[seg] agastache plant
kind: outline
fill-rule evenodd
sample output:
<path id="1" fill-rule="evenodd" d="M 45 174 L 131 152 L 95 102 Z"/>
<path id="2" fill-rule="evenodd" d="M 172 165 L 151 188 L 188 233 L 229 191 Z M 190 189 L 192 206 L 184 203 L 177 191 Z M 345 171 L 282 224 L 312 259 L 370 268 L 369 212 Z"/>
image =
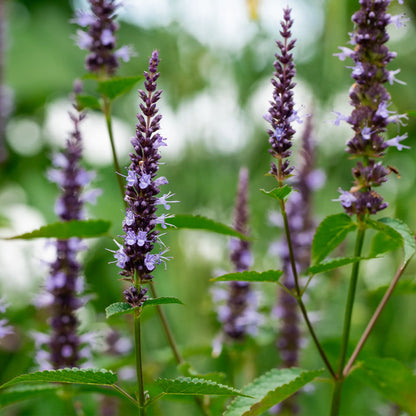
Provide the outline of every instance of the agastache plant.
<path id="1" fill-rule="evenodd" d="M 384 136 L 390 123 L 397 124 L 397 132 L 407 115 L 388 110 L 391 98 L 383 84 L 396 82 L 403 83 L 394 77 L 400 70 L 388 70 L 387 66 L 397 54 L 390 51 L 385 44 L 390 39 L 385 27 L 392 23 L 399 27 L 403 24 L 400 16 L 393 17 L 386 12 L 391 0 L 360 0 L 360 9 L 351 17 L 355 25 L 350 42 L 355 49 L 341 48 L 341 53 L 336 54 L 342 61 L 349 57 L 354 63 L 351 76 L 355 81 L 349 92 L 350 102 L 354 109 L 349 117 L 340 116 L 352 126 L 355 135 L 347 142 L 347 151 L 355 158 L 361 158 L 353 169 L 354 185 L 348 192 L 340 189 L 341 195 L 338 200 L 348 215 L 356 214 L 358 228 L 354 252 L 354 257 L 361 257 L 368 217 L 386 208 L 388 204 L 374 189 L 387 181 L 387 176 L 390 172 L 379 160 L 383 157 L 387 148 L 392 146 L 400 150 L 407 147 L 400 142 L 408 137 L 406 133 L 385 141 Z M 351 320 L 359 272 L 359 262 L 355 262 L 352 269 L 344 320 L 344 326 L 337 375 L 334 386 L 331 409 L 331 415 L 337 415 L 340 407 L 343 380 L 348 374 L 354 361 L 357 357 L 385 304 L 378 308 L 368 326 L 347 365 L 345 365 L 351 325 Z M 404 269 L 403 266 L 392 282 L 392 290 Z M 382 302 L 387 302 L 389 296 L 387 292 Z"/>
<path id="2" fill-rule="evenodd" d="M 13 327 L 9 325 L 9 321 L 5 318 L 1 318 L 0 321 L 0 341 L 5 337 L 14 333 Z M 7 309 L 9 305 L 6 301 L 5 297 L 1 297 L 3 298 L 0 298 L 0 312 L 1 314 L 5 314 Z"/>
<path id="3" fill-rule="evenodd" d="M 256 333 L 260 319 L 257 310 L 257 295 L 253 290 L 249 282 L 239 281 L 233 281 L 228 283 L 228 289 L 217 288 L 213 289 L 213 295 L 215 300 L 222 300 L 226 303 L 218 306 L 218 318 L 222 325 L 223 334 L 214 341 L 214 355 L 218 355 L 222 341 L 239 342 L 244 341 L 248 335 L 253 335 Z M 240 233 L 247 236 L 249 232 L 248 223 L 249 219 L 248 204 L 248 171 L 245 167 L 240 170 L 237 194 L 235 202 L 234 217 L 234 229 Z M 249 241 L 236 238 L 230 240 L 230 259 L 234 267 L 235 272 L 241 272 L 249 270 L 252 264 L 252 257 Z"/>
<path id="4" fill-rule="evenodd" d="M 296 266 L 299 273 L 304 272 L 310 264 L 310 252 L 315 225 L 311 214 L 312 210 L 312 199 L 313 191 L 320 188 L 324 179 L 323 173 L 318 170 L 314 169 L 314 144 L 312 138 L 312 118 L 308 117 L 305 124 L 305 128 L 302 137 L 302 147 L 300 151 L 302 162 L 301 166 L 297 169 L 291 184 L 296 190 L 289 198 L 286 206 L 286 210 L 290 226 L 293 249 L 297 256 Z M 285 290 L 279 289 L 275 313 L 280 322 L 277 343 L 277 347 L 280 355 L 282 368 L 289 368 L 297 366 L 299 361 L 299 356 L 302 340 L 300 322 L 300 316 L 296 299 Z M 284 275 L 282 282 L 286 288 L 292 291 L 296 290 L 286 238 L 283 237 L 276 247 L 282 262 L 282 268 Z M 298 414 L 300 409 L 296 402 L 296 394 L 276 406 L 276 414 L 284 414 L 288 412 L 292 415 Z M 271 251 L 275 252 L 273 246 Z"/>
<path id="5" fill-rule="evenodd" d="M 407 133 L 385 140 L 383 136 L 387 132 L 387 127 L 390 123 L 401 124 L 403 119 L 408 117 L 404 114 L 399 114 L 388 109 L 391 104 L 391 97 L 383 84 L 395 82 L 403 83 L 394 77 L 401 70 L 389 70 L 385 67 L 397 55 L 390 51 L 385 44 L 390 38 L 386 31 L 386 26 L 392 23 L 400 22 L 400 16 L 392 16 L 385 11 L 391 1 L 360 0 L 361 7 L 359 11 L 354 14 L 352 19 L 355 25 L 355 29 L 351 36 L 350 44 L 354 45 L 354 50 L 342 46 L 341 53 L 336 54 L 342 61 L 348 57 L 352 59 L 354 63 L 351 76 L 355 81 L 349 92 L 350 102 L 354 109 L 349 117 L 343 117 L 352 127 L 355 136 L 347 142 L 347 150 L 354 158 L 361 158 L 353 169 L 354 185 L 348 192 L 340 189 L 341 195 L 338 199 L 345 211 L 349 214 L 356 214 L 360 217 L 370 214 L 374 214 L 386 208 L 388 204 L 383 199 L 374 189 L 387 181 L 387 176 L 390 172 L 379 160 L 383 157 L 387 148 L 392 146 L 398 149 L 409 148 L 400 142 L 407 138 Z"/>
<path id="6" fill-rule="evenodd" d="M 90 72 L 110 76 L 114 74 L 119 66 L 119 59 L 128 62 L 132 54 L 131 48 L 127 46 L 123 46 L 116 50 L 116 32 L 119 28 L 118 22 L 115 22 L 116 11 L 120 4 L 114 0 L 89 0 L 91 8 L 91 13 L 83 11 L 77 11 L 76 16 L 72 21 L 87 30 L 78 30 L 76 39 L 78 47 L 90 51 L 85 60 L 85 68 Z"/>
<path id="7" fill-rule="evenodd" d="M 125 233 L 122 237 L 124 241 L 123 245 L 117 243 L 119 248 L 114 255 L 117 260 L 117 266 L 121 268 L 120 274 L 129 282 L 140 286 L 153 280 L 152 272 L 158 264 L 165 263 L 169 258 L 164 255 L 167 251 L 156 228 L 158 224 L 165 230 L 170 223 L 165 222 L 174 215 L 165 214 L 155 215 L 159 204 L 169 211 L 172 203 L 178 202 L 169 199 L 175 194 L 169 193 L 156 197 L 160 192 L 159 186 L 169 183 L 164 176 L 156 178 L 159 168 L 159 161 L 160 157 L 159 148 L 166 145 L 165 140 L 158 132 L 162 116 L 158 114 L 156 104 L 160 98 L 162 91 L 156 90 L 157 86 L 159 57 L 158 51 L 154 51 L 149 61 L 149 71 L 145 73 L 145 91 L 140 90 L 139 94 L 143 102 L 139 105 L 142 113 L 137 115 L 138 121 L 135 138 L 130 139 L 136 153 L 130 153 L 131 163 L 126 177 L 125 198 L 127 204 L 126 215 L 122 225 Z M 145 289 L 139 290 L 135 287 L 131 287 L 125 294 L 126 300 L 133 306 L 138 306 L 145 294 Z M 152 252 L 156 243 L 159 249 L 157 253 Z"/>
<path id="8" fill-rule="evenodd" d="M 79 323 L 75 312 L 83 303 L 79 295 L 82 290 L 82 283 L 80 275 L 81 265 L 76 258 L 78 252 L 84 248 L 82 241 L 76 238 L 71 238 L 66 240 L 56 240 L 56 260 L 51 264 L 49 276 L 46 283 L 46 289 L 50 295 L 50 305 L 52 312 L 51 323 L 52 333 L 48 342 L 50 354 L 49 360 L 54 368 L 61 368 L 78 366 L 81 358 L 80 351 L 81 340 L 77 332 Z M 51 181 L 57 183 L 61 190 L 61 194 L 55 205 L 55 212 L 62 221 L 80 220 L 84 218 L 84 205 L 86 201 L 94 203 L 96 198 L 100 194 L 100 190 L 92 190 L 83 194 L 84 187 L 90 182 L 94 175 L 80 166 L 80 161 L 82 154 L 82 140 L 79 126 L 86 114 L 77 111 L 69 114 L 73 125 L 73 129 L 66 143 L 65 152 L 54 155 L 53 162 L 54 168 L 49 170 L 48 176 Z"/>

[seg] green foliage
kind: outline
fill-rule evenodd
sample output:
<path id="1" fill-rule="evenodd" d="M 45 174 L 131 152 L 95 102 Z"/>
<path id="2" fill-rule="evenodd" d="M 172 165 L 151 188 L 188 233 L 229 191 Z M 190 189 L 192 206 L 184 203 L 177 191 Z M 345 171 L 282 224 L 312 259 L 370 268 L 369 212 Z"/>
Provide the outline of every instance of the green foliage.
<path id="1" fill-rule="evenodd" d="M 414 234 L 406 224 L 399 220 L 390 218 L 383 218 L 377 221 L 369 219 L 365 222 L 369 227 L 378 231 L 380 231 L 373 238 L 370 255 L 373 256 L 388 251 L 394 250 L 402 246 L 404 250 L 404 256 L 403 263 L 406 263 L 413 255 L 416 249 L 415 239 Z"/>
<path id="2" fill-rule="evenodd" d="M 83 94 L 78 94 L 75 96 L 76 100 L 77 106 L 79 106 L 81 110 L 87 109 L 100 110 L 101 110 L 101 104 L 99 100 L 95 97 L 91 95 Z"/>
<path id="3" fill-rule="evenodd" d="M 169 220 L 171 224 L 178 228 L 198 229 L 203 230 L 210 231 L 216 233 L 240 238 L 241 239 L 246 240 L 250 239 L 248 237 L 236 231 L 232 228 L 223 224 L 207 218 L 197 215 L 175 215 L 175 217 Z"/>
<path id="4" fill-rule="evenodd" d="M 226 376 L 224 373 L 216 372 L 201 374 L 200 374 L 193 369 L 190 363 L 186 362 L 185 362 L 178 365 L 178 369 L 185 377 L 198 378 L 212 381 L 216 383 L 223 383 L 226 378 Z"/>
<path id="5" fill-rule="evenodd" d="M 132 313 L 138 308 L 134 308 L 129 304 L 125 302 L 117 302 L 108 306 L 105 310 L 107 319 L 111 317 L 119 316 L 125 314 Z M 143 303 L 142 307 L 162 305 L 165 304 L 182 304 L 184 303 L 177 298 L 173 297 L 160 297 L 152 299 L 148 299 Z"/>
<path id="6" fill-rule="evenodd" d="M 98 92 L 109 98 L 111 101 L 126 93 L 132 90 L 135 85 L 145 77 L 141 76 L 132 76 L 130 77 L 113 77 L 109 79 L 101 81 L 98 81 Z"/>
<path id="7" fill-rule="evenodd" d="M 176 395 L 210 395 L 233 396 L 246 396 L 246 395 L 231 387 L 208 380 L 201 379 L 201 378 L 180 377 L 175 379 L 157 379 L 156 384 L 162 389 L 165 394 Z"/>
<path id="8" fill-rule="evenodd" d="M 74 368 L 70 369 L 49 370 L 25 374 L 16 377 L 0 386 L 0 390 L 10 386 L 22 383 L 56 382 L 64 383 L 87 384 L 112 385 L 117 381 L 117 375 L 111 371 L 103 369 L 83 369 Z"/>
<path id="9" fill-rule="evenodd" d="M 38 397 L 56 393 L 60 386 L 56 385 L 48 384 L 42 385 L 20 385 L 12 387 L 4 391 L 0 392 L 0 408 L 11 404 L 17 402 Z"/>
<path id="10" fill-rule="evenodd" d="M 319 225 L 313 239 L 312 246 L 312 261 L 313 265 L 319 263 L 341 243 L 349 233 L 355 230 L 357 226 L 348 214 L 340 213 L 342 214 L 337 214 L 326 217 Z"/>
<path id="11" fill-rule="evenodd" d="M 210 280 L 215 282 L 222 281 L 234 281 L 257 282 L 270 282 L 274 283 L 278 282 L 284 271 L 276 270 L 270 270 L 264 272 L 248 271 L 238 272 L 225 274 L 211 279 Z"/>
<path id="12" fill-rule="evenodd" d="M 284 400 L 323 373 L 323 370 L 315 371 L 308 371 L 297 368 L 291 368 L 289 369 L 274 369 L 264 374 L 256 379 L 249 385 L 243 389 L 243 393 L 254 398 L 244 397 L 239 397 L 234 400 L 222 415 L 227 416 L 254 416 L 263 414 L 268 409 Z"/>
<path id="13" fill-rule="evenodd" d="M 397 404 L 411 416 L 416 416 L 416 376 L 400 362 L 394 359 L 388 358 L 369 358 L 364 361 L 359 362 L 354 373 L 358 377 L 360 381 L 370 386 L 381 393 L 387 399 Z"/>
<path id="14" fill-rule="evenodd" d="M 65 222 L 58 222 L 43 226 L 36 230 L 30 232 L 7 238 L 7 240 L 24 239 L 26 240 L 40 238 L 47 238 L 68 239 L 73 237 L 82 238 L 89 238 L 98 237 L 106 234 L 112 224 L 108 221 L 100 220 L 72 220 Z"/>
<path id="15" fill-rule="evenodd" d="M 293 188 L 287 185 L 277 188 L 275 188 L 269 191 L 262 189 L 261 190 L 262 193 L 280 201 L 283 200 L 287 199 L 287 198 L 291 193 L 293 190 Z"/>
<path id="16" fill-rule="evenodd" d="M 309 267 L 304 273 L 308 275 L 312 275 L 329 271 L 336 269 L 343 266 L 363 260 L 365 258 L 355 257 L 345 257 L 343 258 L 337 258 L 322 262 Z"/>

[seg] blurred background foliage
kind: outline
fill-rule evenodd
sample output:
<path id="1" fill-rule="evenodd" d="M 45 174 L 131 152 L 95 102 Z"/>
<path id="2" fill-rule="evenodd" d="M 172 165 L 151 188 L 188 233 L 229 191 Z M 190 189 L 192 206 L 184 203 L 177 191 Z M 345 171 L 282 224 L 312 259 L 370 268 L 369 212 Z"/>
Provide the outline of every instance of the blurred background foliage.
<path id="1" fill-rule="evenodd" d="M 250 207 L 255 271 L 279 267 L 279 260 L 268 251 L 270 243 L 278 238 L 281 230 L 269 225 L 269 213 L 276 208 L 272 199 L 264 197 L 258 190 L 274 186 L 267 175 L 270 160 L 264 115 L 271 97 L 270 80 L 282 10 L 287 2 L 266 0 L 192 1 L 128 1 L 121 9 L 118 45 L 132 44 L 138 56 L 120 67 L 120 75 L 137 75 L 145 71 L 152 49 L 160 50 L 162 134 L 168 139 L 168 147 L 163 149 L 161 173 L 169 179 L 169 188 L 181 202 L 173 207 L 175 213 L 201 214 L 231 225 L 239 167 L 248 166 L 250 173 Z M 86 7 L 85 1 L 23 0 L 2 0 L 4 15 L 4 80 L 14 104 L 6 126 L 0 173 L 0 212 L 3 236 L 29 230 L 56 220 L 53 208 L 58 191 L 46 178 L 51 154 L 63 146 L 70 127 L 66 114 L 73 81 L 84 74 L 84 53 L 74 45 L 75 25 L 70 23 L 74 8 Z M 231 270 L 226 237 L 188 230 L 169 230 L 167 238 L 174 259 L 155 273 L 158 294 L 179 297 L 186 306 L 166 306 L 168 318 L 183 355 L 200 371 L 223 371 L 228 382 L 240 387 L 273 366 L 281 362 L 274 346 L 278 324 L 270 315 L 277 294 L 270 285 L 258 286 L 265 323 L 257 338 L 234 348 L 225 346 L 219 358 L 211 358 L 212 342 L 219 332 L 208 281 L 218 269 Z M 315 220 L 341 211 L 339 204 L 330 201 L 338 196 L 337 187 L 350 188 L 352 163 L 343 149 L 351 134 L 347 126 L 334 127 L 332 110 L 349 114 L 348 91 L 351 84 L 350 70 L 332 54 L 347 44 L 352 14 L 358 7 L 358 0 L 289 0 L 295 21 L 297 84 L 294 97 L 301 115 L 312 114 L 317 148 L 316 166 L 326 173 L 325 186 L 314 195 Z M 113 237 L 120 233 L 123 214 L 103 118 L 91 111 L 84 126 L 85 164 L 97 171 L 95 185 L 104 191 L 97 204 L 89 210 L 89 217 L 112 220 L 111 236 L 93 241 L 84 257 L 86 283 L 92 298 L 80 313 L 81 331 L 107 331 L 110 325 L 129 335 L 126 318 L 105 322 L 104 307 L 121 299 L 122 284 L 107 248 L 114 248 Z M 33 306 L 33 296 L 40 292 L 48 269 L 43 263 L 49 251 L 45 242 L 1 242 L 0 247 L 0 290 L 12 305 L 7 315 L 17 334 L 0 344 L 0 383 L 35 368 L 31 330 L 47 330 L 47 316 Z M 413 370 L 416 366 L 415 293 L 394 295 L 363 353 L 402 359 Z M 308 307 L 313 313 L 317 330 L 332 360 L 337 358 L 349 268 L 344 268 L 334 274 L 317 276 L 309 294 Z M 415 120 L 410 116 L 407 128 L 411 151 L 389 150 L 385 163 L 399 168 L 400 176 L 392 176 L 381 192 L 390 205 L 380 216 L 398 217 L 416 229 L 416 192 Z M 390 69 L 401 68 L 399 78 L 408 84 L 389 86 L 394 107 L 399 113 L 416 110 L 415 0 L 407 0 L 403 7 L 392 1 L 391 14 L 405 12 L 410 19 L 402 29 L 391 28 L 390 48 L 399 54 Z M 385 259 L 363 263 L 351 342 L 355 343 L 382 294 L 377 289 L 389 282 L 400 259 L 400 252 Z M 172 356 L 154 310 L 144 312 L 144 360 L 147 386 L 155 377 L 178 375 Z M 393 415 L 392 407 L 351 377 L 346 384 L 342 415 Z M 134 92 L 117 100 L 114 110 L 117 145 L 122 166 L 128 165 L 129 138 L 134 135 L 138 99 Z M 85 413 L 78 413 L 65 401 L 51 397 L 0 410 L 4 415 L 73 414 L 99 414 L 94 399 L 78 396 Z M 298 397 L 305 415 L 327 413 L 330 384 L 319 382 Z M 149 414 L 199 414 L 192 400 L 174 399 L 153 407 Z M 313 369 L 323 367 L 305 332 L 305 345 L 300 366 Z M 100 353 L 93 365 L 115 369 L 133 363 L 133 356 L 115 359 Z M 216 416 L 225 399 L 213 399 Z M 403 279 L 412 279 L 416 266 L 410 266 Z M 340 248 L 348 254 L 351 242 Z M 304 126 L 297 125 L 297 140 Z M 128 406 L 122 411 L 133 414 Z"/>

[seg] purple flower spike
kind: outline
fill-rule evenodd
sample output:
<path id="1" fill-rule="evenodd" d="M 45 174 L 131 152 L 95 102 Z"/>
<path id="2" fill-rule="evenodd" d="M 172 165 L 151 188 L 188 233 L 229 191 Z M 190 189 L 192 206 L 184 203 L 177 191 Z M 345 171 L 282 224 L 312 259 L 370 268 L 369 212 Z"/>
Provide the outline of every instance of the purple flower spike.
<path id="1" fill-rule="evenodd" d="M 160 155 L 158 149 L 161 137 L 158 132 L 161 118 L 156 107 L 162 91 L 157 90 L 157 80 L 159 76 L 157 69 L 159 62 L 158 52 L 154 51 L 149 61 L 149 69 L 145 74 L 145 91 L 138 91 L 142 101 L 140 105 L 141 112 L 137 115 L 138 121 L 135 138 L 130 139 L 136 153 L 130 153 L 131 164 L 128 169 L 125 198 L 128 205 L 123 223 L 124 238 L 124 246 L 118 243 L 119 250 L 113 252 L 118 266 L 122 268 L 121 275 L 138 287 L 142 284 L 150 281 L 153 277 L 151 273 L 160 263 L 165 263 L 169 258 L 163 256 L 166 250 L 157 254 L 152 252 L 156 243 L 163 246 L 159 233 L 155 228 L 159 223 L 163 229 L 169 225 L 165 220 L 174 216 L 164 214 L 156 215 L 157 205 L 162 205 L 169 210 L 167 198 L 174 196 L 170 192 L 158 198 L 159 186 L 168 183 L 165 177 L 156 178 L 159 168 Z"/>
<path id="2" fill-rule="evenodd" d="M 115 34 L 120 26 L 115 22 L 116 10 L 121 4 L 115 0 L 89 0 L 91 8 L 91 13 L 77 10 L 75 18 L 71 22 L 75 23 L 83 28 L 87 28 L 87 31 L 81 30 L 77 31 L 76 41 L 79 47 L 90 51 L 86 58 L 85 63 L 86 68 L 89 72 L 109 75 L 113 75 L 116 71 L 119 65 L 119 59 L 127 62 L 134 53 L 130 46 L 124 46 L 116 51 L 116 38 Z"/>
<path id="3" fill-rule="evenodd" d="M 56 260 L 51 264 L 50 274 L 45 286 L 50 295 L 52 311 L 51 323 L 52 333 L 48 343 L 48 348 L 50 352 L 49 360 L 54 369 L 78 366 L 81 358 L 81 342 L 77 334 L 78 322 L 75 312 L 83 303 L 79 298 L 77 293 L 81 287 L 79 274 L 82 266 L 76 259 L 77 252 L 83 248 L 80 240 L 73 238 L 66 240 L 57 240 L 56 244 L 57 252 Z M 86 115 L 78 112 L 74 114 L 70 113 L 74 128 L 66 143 L 66 147 L 64 152 L 54 156 L 53 163 L 56 168 L 49 171 L 49 178 L 61 187 L 61 196 L 57 199 L 56 210 L 62 221 L 80 220 L 84 217 L 83 207 L 85 199 L 82 188 L 95 176 L 91 173 L 86 171 L 79 165 L 82 154 L 82 141 L 79 126 Z M 100 192 L 94 191 L 95 197 Z"/>
<path id="4" fill-rule="evenodd" d="M 3 318 L 4 319 L 0 319 L 0 340 L 8 335 L 13 334 L 14 332 L 13 327 L 9 325 L 8 326 L 9 322 L 7 319 Z M 6 301 L 4 297 L 3 297 L 1 298 L 0 299 L 0 313 L 6 313 L 6 309 L 7 309 L 9 305 Z"/>
<path id="5" fill-rule="evenodd" d="M 284 17 L 281 23 L 281 34 L 283 38 L 283 42 L 279 41 L 276 42 L 280 52 L 275 55 L 276 59 L 274 63 L 275 70 L 274 77 L 271 81 L 274 88 L 269 114 L 264 117 L 271 125 L 271 129 L 268 129 L 269 139 L 272 149 L 268 151 L 278 160 L 278 165 L 272 163 L 270 172 L 280 183 L 292 173 L 293 167 L 289 167 L 289 163 L 286 159 L 291 155 L 292 139 L 295 131 L 291 126 L 291 122 L 300 120 L 294 110 L 293 94 L 292 90 L 295 85 L 293 79 L 296 73 L 292 55 L 290 52 L 294 47 L 296 41 L 291 39 L 291 29 L 293 22 L 290 16 L 291 10 L 288 8 L 284 10 Z"/>
<path id="6" fill-rule="evenodd" d="M 351 44 L 356 45 L 353 51 L 348 49 L 342 48 L 353 61 L 352 76 L 354 83 L 350 91 L 350 101 L 354 109 L 346 121 L 351 125 L 355 135 L 347 144 L 347 151 L 355 157 L 362 157 L 363 162 L 358 162 L 356 168 L 352 169 L 354 184 L 350 191 L 340 190 L 341 196 L 337 199 L 348 214 L 355 214 L 362 216 L 369 214 L 374 214 L 387 207 L 382 198 L 373 188 L 386 181 L 389 171 L 376 161 L 383 157 L 387 148 L 393 146 L 400 150 L 408 147 L 400 143 L 407 135 L 399 135 L 389 140 L 383 139 L 389 123 L 403 124 L 402 120 L 406 115 L 400 115 L 388 109 L 391 97 L 383 84 L 404 83 L 394 77 L 400 70 L 389 71 L 386 67 L 397 55 L 389 50 L 385 43 L 390 39 L 386 29 L 387 24 L 394 23 L 399 27 L 403 21 L 402 16 L 391 17 L 386 11 L 391 0 L 360 0 L 360 9 L 354 14 L 352 19 L 355 25 L 355 29 L 351 36 Z"/>

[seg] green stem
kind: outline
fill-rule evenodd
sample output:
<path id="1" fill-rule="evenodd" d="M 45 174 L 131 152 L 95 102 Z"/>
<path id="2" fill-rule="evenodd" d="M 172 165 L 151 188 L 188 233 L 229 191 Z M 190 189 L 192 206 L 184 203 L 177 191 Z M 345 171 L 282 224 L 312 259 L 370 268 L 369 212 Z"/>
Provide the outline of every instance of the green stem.
<path id="1" fill-rule="evenodd" d="M 351 369 L 351 368 L 362 349 L 383 310 L 391 296 L 398 282 L 404 271 L 409 263 L 410 258 L 406 263 L 399 268 L 394 277 L 390 285 L 369 322 L 353 353 L 350 359 L 345 367 L 343 371 L 343 377 L 347 377 Z"/>
<path id="2" fill-rule="evenodd" d="M 167 321 L 165 313 L 160 305 L 156 305 L 156 308 L 163 327 L 164 331 L 177 363 L 180 364 L 184 363 L 184 360 L 181 355 L 178 349 L 172 332 Z M 153 282 L 150 282 L 150 287 L 153 299 L 158 297 L 156 291 L 155 287 Z"/>
<path id="3" fill-rule="evenodd" d="M 124 187 L 123 181 L 120 175 L 121 173 L 120 166 L 118 162 L 118 159 L 115 146 L 113 131 L 112 125 L 111 110 L 111 103 L 107 97 L 103 97 L 104 104 L 103 108 L 104 116 L 105 114 L 106 123 L 110 141 L 113 159 L 113 163 L 116 171 L 116 176 L 118 184 L 122 197 L 124 205 L 127 203 L 124 201 L 125 188 Z"/>
<path id="4" fill-rule="evenodd" d="M 285 207 L 285 203 L 283 199 L 281 201 L 281 211 L 283 219 L 286 238 L 288 246 L 292 270 L 293 275 L 295 284 L 296 295 L 296 299 L 306 324 L 321 357 L 325 365 L 333 378 L 336 379 L 337 377 L 316 334 L 308 316 L 307 311 L 302 299 L 302 296 L 299 284 L 299 280 L 297 272 L 290 232 L 287 215 Z"/>
<path id="5" fill-rule="evenodd" d="M 112 388 L 120 393 L 124 396 L 136 406 L 134 407 L 138 407 L 138 402 L 123 389 L 119 386 L 115 384 L 111 385 Z"/>
<path id="6" fill-rule="evenodd" d="M 137 396 L 138 394 L 139 410 L 139 416 L 146 416 L 145 399 L 144 395 L 143 374 L 142 362 L 141 339 L 140 315 L 135 313 L 134 321 L 134 327 L 135 349 L 136 367 L 137 385 L 138 391 Z"/>
<path id="7" fill-rule="evenodd" d="M 343 374 L 343 370 L 345 363 L 350 333 L 352 313 L 353 309 L 357 284 L 358 279 L 360 262 L 355 262 L 352 267 L 349 290 L 345 312 L 343 333 L 342 338 L 340 355 L 337 374 L 337 379 L 334 386 L 332 397 L 331 411 L 330 416 L 337 416 L 339 413 L 343 383 L 344 379 Z M 354 257 L 360 257 L 362 251 L 364 239 L 365 229 L 359 227 L 357 234 L 354 253 Z"/>

